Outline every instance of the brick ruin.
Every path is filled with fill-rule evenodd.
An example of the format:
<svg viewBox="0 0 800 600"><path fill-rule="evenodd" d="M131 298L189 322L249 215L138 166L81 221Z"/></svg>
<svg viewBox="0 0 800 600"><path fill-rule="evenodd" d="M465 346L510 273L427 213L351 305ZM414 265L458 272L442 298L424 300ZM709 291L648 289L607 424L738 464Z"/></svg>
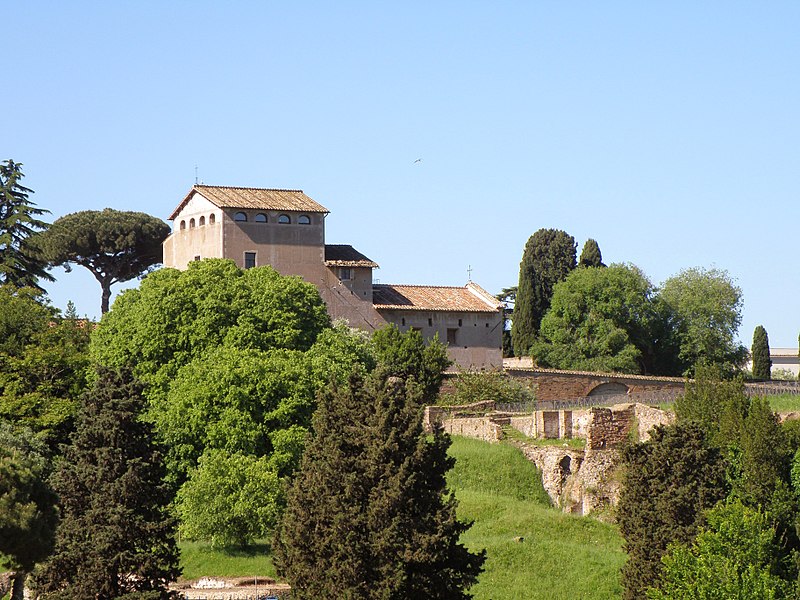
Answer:
<svg viewBox="0 0 800 600"><path fill-rule="evenodd" d="M577 410L543 410L524 415L493 411L493 402L485 402L467 406L453 407L426 407L425 424L429 431L434 422L441 424L448 433L494 442L504 439L504 427L511 427L532 438L547 439L564 439L579 438L587 440L584 449L522 442L516 443L528 459L535 463L541 472L543 485L554 505L567 512L578 514L602 513L605 509L616 505L619 492L619 478L613 476L618 460L618 448L628 440L646 441L653 426L671 423L675 419L673 414L643 404L633 403Z"/></svg>

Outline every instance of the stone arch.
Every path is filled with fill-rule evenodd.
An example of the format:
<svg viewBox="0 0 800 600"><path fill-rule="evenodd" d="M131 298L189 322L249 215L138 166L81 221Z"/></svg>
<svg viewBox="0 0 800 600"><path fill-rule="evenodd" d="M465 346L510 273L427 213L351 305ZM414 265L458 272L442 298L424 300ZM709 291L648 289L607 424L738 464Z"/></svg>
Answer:
<svg viewBox="0 0 800 600"><path fill-rule="evenodd" d="M628 386L619 382L606 382L598 385L591 390L587 395L591 397L598 396L623 395L627 394L629 390Z"/></svg>

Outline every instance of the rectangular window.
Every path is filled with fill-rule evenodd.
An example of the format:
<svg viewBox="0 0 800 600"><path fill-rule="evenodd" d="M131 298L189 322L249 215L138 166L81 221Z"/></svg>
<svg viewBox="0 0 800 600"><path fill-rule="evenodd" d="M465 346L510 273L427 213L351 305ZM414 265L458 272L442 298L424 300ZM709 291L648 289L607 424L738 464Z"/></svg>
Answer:
<svg viewBox="0 0 800 600"><path fill-rule="evenodd" d="M244 252L244 269L248 269L252 268L256 266L256 252Z"/></svg>
<svg viewBox="0 0 800 600"><path fill-rule="evenodd" d="M201 256L200 255L196 255L195 257L194 255L194 261L199 261L201 260Z"/></svg>
<svg viewBox="0 0 800 600"><path fill-rule="evenodd" d="M352 272L350 268L340 268L339 271L339 276L340 280L344 281L348 281L352 279Z"/></svg>
<svg viewBox="0 0 800 600"><path fill-rule="evenodd" d="M457 333L458 329L452 328L447 328L447 341L448 345L453 346L457 345Z"/></svg>
<svg viewBox="0 0 800 600"><path fill-rule="evenodd" d="M432 318L428 318L428 326L431 327L432 327Z"/></svg>

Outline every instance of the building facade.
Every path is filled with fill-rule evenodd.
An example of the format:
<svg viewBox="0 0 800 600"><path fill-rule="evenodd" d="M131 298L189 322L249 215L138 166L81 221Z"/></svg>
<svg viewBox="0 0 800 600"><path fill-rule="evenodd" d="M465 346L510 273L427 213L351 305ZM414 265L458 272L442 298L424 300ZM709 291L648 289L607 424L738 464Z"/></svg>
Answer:
<svg viewBox="0 0 800 600"><path fill-rule="evenodd" d="M195 185L172 213L173 231L163 244L164 266L185 269L191 261L207 258L230 258L241 268L269 265L282 274L300 276L317 287L332 319L345 319L354 327L370 331L391 323L403 330L418 329L427 340L436 336L448 345L448 354L462 368L502 367L502 304L472 281L462 287L444 286L377 285L373 283L373 270L379 265L348 244L325 244L325 219L330 212L299 190L287 190Z"/></svg>

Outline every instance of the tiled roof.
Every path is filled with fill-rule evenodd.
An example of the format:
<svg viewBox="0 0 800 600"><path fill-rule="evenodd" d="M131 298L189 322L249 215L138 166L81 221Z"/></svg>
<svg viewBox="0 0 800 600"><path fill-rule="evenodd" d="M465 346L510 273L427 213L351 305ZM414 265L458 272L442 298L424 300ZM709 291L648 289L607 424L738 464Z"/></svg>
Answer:
<svg viewBox="0 0 800 600"><path fill-rule="evenodd" d="M297 211L307 212L328 213L327 209L310 198L301 190L291 190L218 186L199 185L194 185L187 195L169 217L170 221L174 219L195 193L199 193L205 198L220 208L232 208Z"/></svg>
<svg viewBox="0 0 800 600"><path fill-rule="evenodd" d="M501 303L477 285L471 282L462 287L444 286L396 285L380 284L373 285L373 304L376 309L445 311L468 312L488 312L495 313L501 309Z"/></svg>
<svg viewBox="0 0 800 600"><path fill-rule="evenodd" d="M325 265L331 267L360 267L379 268L378 264L356 250L350 245L337 245L325 244Z"/></svg>

